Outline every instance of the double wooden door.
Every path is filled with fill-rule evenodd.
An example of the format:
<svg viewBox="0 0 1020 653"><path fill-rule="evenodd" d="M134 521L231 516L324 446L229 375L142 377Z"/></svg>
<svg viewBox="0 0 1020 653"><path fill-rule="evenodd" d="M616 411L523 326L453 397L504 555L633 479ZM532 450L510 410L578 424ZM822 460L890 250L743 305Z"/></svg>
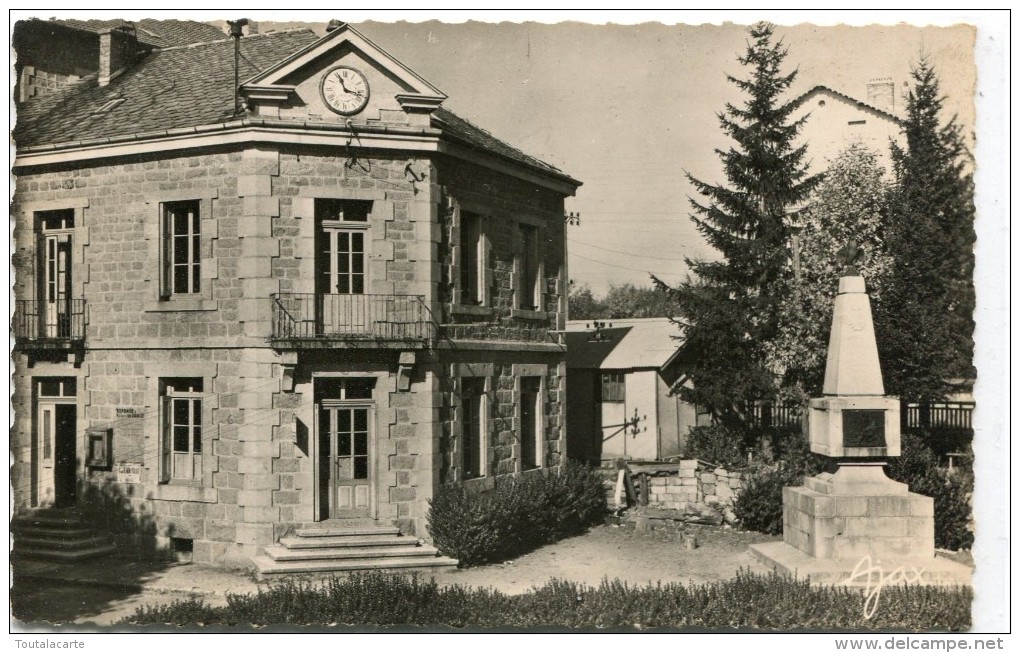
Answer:
<svg viewBox="0 0 1020 653"><path fill-rule="evenodd" d="M315 406L317 442L317 500L316 513L318 519L361 517L371 517L372 501L371 489L373 465L371 424L372 409L371 405L353 405L327 402Z"/></svg>

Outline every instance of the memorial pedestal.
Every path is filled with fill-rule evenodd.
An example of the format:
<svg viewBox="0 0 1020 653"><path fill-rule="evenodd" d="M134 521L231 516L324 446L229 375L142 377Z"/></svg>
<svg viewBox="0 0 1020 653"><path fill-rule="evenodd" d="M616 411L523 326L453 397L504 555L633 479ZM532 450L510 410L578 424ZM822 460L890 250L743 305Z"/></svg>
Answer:
<svg viewBox="0 0 1020 653"><path fill-rule="evenodd" d="M818 583L843 583L872 586L877 582L946 583L969 584L971 571L967 566L936 557L934 546L934 499L908 491L908 486L888 478L878 458L900 455L900 428L899 400L885 396L868 297L861 276L841 277L834 310L823 390L825 396L811 400L806 423L811 451L840 460L838 472L805 479L805 486L783 488L783 541L753 545L750 550L773 569Z"/></svg>

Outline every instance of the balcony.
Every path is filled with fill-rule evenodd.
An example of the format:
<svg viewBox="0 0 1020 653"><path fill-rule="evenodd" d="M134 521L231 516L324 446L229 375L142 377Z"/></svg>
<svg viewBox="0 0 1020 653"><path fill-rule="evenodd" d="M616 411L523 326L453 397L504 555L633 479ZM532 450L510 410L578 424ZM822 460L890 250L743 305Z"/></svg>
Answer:
<svg viewBox="0 0 1020 653"><path fill-rule="evenodd" d="M425 347L434 337L433 323L423 296L406 295L358 294L353 295L298 293L272 294L272 345L279 349L307 349L341 347L357 348L396 347Z"/></svg>
<svg viewBox="0 0 1020 653"><path fill-rule="evenodd" d="M85 338L86 313L84 299L72 299L60 302L53 302L34 300L17 300L12 327L17 347L24 349L45 349L66 350L83 346Z"/></svg>

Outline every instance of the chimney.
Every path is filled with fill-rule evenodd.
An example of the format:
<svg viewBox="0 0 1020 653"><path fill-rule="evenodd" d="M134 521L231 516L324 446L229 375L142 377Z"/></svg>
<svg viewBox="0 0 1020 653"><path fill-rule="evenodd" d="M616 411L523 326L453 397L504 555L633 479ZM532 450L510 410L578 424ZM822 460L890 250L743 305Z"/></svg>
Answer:
<svg viewBox="0 0 1020 653"><path fill-rule="evenodd" d="M895 95L894 84L891 78L878 78L869 80L867 87L867 103L874 107L890 113L895 113Z"/></svg>
<svg viewBox="0 0 1020 653"><path fill-rule="evenodd" d="M249 20L248 24L248 28L247 35L252 36L250 35L255 35L259 34L259 23L253 20Z"/></svg>
<svg viewBox="0 0 1020 653"><path fill-rule="evenodd" d="M138 48L136 31L132 24L128 23L118 27L107 29L99 33L99 54L98 81L100 86L105 86L133 63Z"/></svg>

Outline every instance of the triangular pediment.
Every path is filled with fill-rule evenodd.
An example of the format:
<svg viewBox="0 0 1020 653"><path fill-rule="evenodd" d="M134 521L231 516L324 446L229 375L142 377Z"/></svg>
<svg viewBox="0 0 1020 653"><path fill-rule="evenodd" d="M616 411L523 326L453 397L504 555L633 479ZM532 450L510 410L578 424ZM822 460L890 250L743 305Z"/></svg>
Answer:
<svg viewBox="0 0 1020 653"><path fill-rule="evenodd" d="M394 112L426 114L438 107L448 96L348 24L342 24L323 37L241 84L241 91L252 111L281 117L333 119L384 120ZM330 92L329 83L339 84L332 79L324 86L324 80L339 69L348 69L347 74L360 78L355 81L362 90L352 89L358 96L366 98L363 108L354 102L344 105Z"/></svg>

